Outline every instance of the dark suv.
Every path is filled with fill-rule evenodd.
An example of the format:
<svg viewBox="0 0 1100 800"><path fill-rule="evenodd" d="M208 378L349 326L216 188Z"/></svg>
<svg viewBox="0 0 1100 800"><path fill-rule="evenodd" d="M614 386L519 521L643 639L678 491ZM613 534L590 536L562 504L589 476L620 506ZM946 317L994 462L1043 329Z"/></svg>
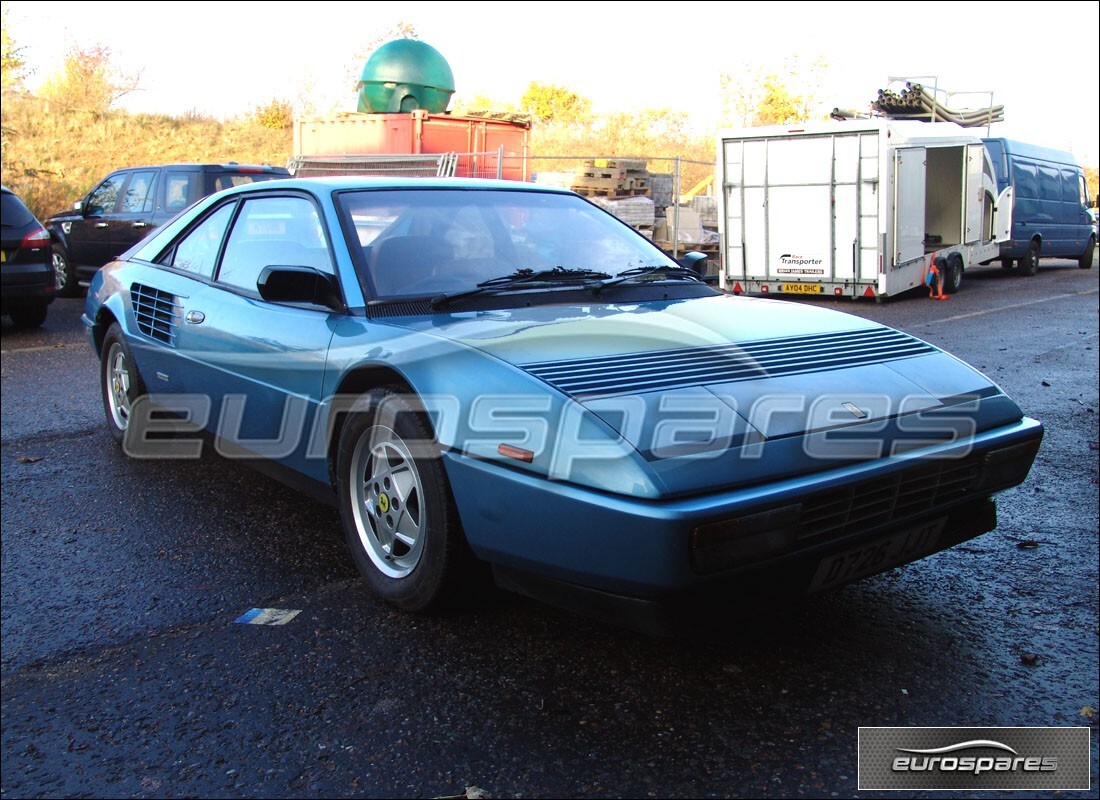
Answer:
<svg viewBox="0 0 1100 800"><path fill-rule="evenodd" d="M126 168L111 173L83 199L75 203L72 210L51 216L47 223L53 243L52 251L57 293L62 296L74 296L82 292L81 283L87 283L99 268L121 254L153 230L199 199L220 190L251 182L291 177L285 168L263 165L244 165L231 162L226 164L175 164Z"/></svg>

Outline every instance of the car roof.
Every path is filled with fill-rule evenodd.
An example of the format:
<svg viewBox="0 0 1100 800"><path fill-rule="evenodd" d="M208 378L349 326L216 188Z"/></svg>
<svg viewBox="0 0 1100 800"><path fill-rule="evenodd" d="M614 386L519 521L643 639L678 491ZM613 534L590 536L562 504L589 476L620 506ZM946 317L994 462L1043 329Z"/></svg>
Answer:
<svg viewBox="0 0 1100 800"><path fill-rule="evenodd" d="M277 186L313 189L326 189L334 191L360 189L434 189L483 190L488 189L560 194L574 194L571 190L561 187L502 179L438 177L346 176L315 176L298 178L284 178L274 182L251 183L235 187L228 191L270 191Z"/></svg>

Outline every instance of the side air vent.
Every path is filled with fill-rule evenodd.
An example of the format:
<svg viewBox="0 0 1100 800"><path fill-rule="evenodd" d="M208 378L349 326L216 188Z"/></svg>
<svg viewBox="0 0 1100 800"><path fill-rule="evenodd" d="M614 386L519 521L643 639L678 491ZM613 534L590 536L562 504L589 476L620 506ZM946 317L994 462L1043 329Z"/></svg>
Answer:
<svg viewBox="0 0 1100 800"><path fill-rule="evenodd" d="M181 308L178 297L169 293L134 282L131 286L131 299L138 329L147 336L170 345L174 345L176 328L181 316Z"/></svg>
<svg viewBox="0 0 1100 800"><path fill-rule="evenodd" d="M810 372L819 372L906 358L935 352L933 347L904 333L887 328L763 340L739 344L677 349L651 353L536 363L522 366L525 370L569 395L580 397L601 396L758 379Z"/></svg>

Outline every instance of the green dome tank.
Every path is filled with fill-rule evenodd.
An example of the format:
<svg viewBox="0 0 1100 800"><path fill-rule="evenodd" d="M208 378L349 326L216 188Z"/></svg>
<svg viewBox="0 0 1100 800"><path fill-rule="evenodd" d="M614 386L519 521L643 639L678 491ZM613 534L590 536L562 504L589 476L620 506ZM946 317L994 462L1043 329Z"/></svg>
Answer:
<svg viewBox="0 0 1100 800"><path fill-rule="evenodd" d="M369 58L365 64L357 87L359 91L358 111L362 113L397 113L423 109L431 113L441 113L445 111L455 90L453 74L449 65L437 50L424 42L412 39L397 39L382 45Z"/></svg>

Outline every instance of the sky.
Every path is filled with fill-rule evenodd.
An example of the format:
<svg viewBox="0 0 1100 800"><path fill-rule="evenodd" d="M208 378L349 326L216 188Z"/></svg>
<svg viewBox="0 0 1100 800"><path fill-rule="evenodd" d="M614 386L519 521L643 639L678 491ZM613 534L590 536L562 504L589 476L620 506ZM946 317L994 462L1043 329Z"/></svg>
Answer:
<svg viewBox="0 0 1100 800"><path fill-rule="evenodd" d="M139 74L139 90L120 101L119 107L138 112L239 117L275 99L293 102L304 96L321 112L356 110L356 85L368 47L404 23L443 55L455 75L456 97L483 97L516 104L531 82L561 86L590 100L595 113L661 108L688 112L698 128L718 128L721 108L720 76L772 70L785 77L790 67L822 60L820 105L867 112L880 89L891 87L893 78L908 78L953 94L942 99L955 111L1004 105L1004 121L993 125L989 134L1071 151L1084 166L1100 166L1100 135L1096 59L1100 2L1047 2L1031 6L1026 20L983 2L668 2L597 3L593 2L310 2L306 3L186 2L40 2L5 0L5 26L31 71L30 89L58 72L71 47L108 46L114 65L125 74Z"/></svg>

